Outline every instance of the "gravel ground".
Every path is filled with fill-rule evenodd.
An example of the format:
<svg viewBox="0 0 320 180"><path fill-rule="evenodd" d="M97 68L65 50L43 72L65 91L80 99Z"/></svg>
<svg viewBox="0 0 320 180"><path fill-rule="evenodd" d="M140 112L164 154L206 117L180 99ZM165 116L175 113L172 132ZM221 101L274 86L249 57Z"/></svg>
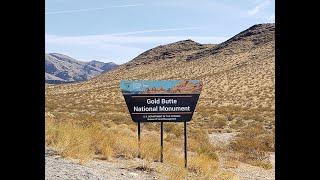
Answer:
<svg viewBox="0 0 320 180"><path fill-rule="evenodd" d="M114 162L110 162L99 160L93 160L88 163L84 165L77 164L71 160L66 159L59 156L52 150L46 148L45 161L45 179L48 180L83 180L104 180L108 179L113 180L142 180L159 179L154 172L148 172L136 170L132 168L128 167L130 163L134 163L138 164L140 162L130 162L126 160L118 160Z"/></svg>
<svg viewBox="0 0 320 180"><path fill-rule="evenodd" d="M272 165L273 163L273 168L269 170L265 170L265 169L247 164L243 163L240 163L239 167L232 169L228 169L238 175L239 179L240 180L274 180L275 178L275 170L274 163L275 161L271 159ZM270 155L270 158L274 158L274 153Z"/></svg>
<svg viewBox="0 0 320 180"><path fill-rule="evenodd" d="M223 146L228 145L230 142L237 134L236 132L231 132L233 133L215 133L209 134L210 142L214 144L214 145Z"/></svg>

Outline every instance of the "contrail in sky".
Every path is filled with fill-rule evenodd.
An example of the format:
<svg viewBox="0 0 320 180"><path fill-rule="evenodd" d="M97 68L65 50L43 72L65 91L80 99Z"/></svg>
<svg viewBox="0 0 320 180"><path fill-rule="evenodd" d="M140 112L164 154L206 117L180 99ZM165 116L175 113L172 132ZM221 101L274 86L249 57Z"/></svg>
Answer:
<svg viewBox="0 0 320 180"><path fill-rule="evenodd" d="M112 6L100 8L94 8L80 9L68 10L56 11L48 12L44 13L47 15L52 14L59 14L72 13L81 12L94 11L107 9L114 8L120 8L131 7L142 6L145 4L130 4L132 5L128 4L130 5L124 5Z"/></svg>
<svg viewBox="0 0 320 180"><path fill-rule="evenodd" d="M148 30L136 31L129 32L119 33L114 33L108 35L113 36L130 35L141 34L153 32L161 32L176 31L189 30L193 30L202 29L199 27L187 27L185 28L174 28L158 29L152 29Z"/></svg>

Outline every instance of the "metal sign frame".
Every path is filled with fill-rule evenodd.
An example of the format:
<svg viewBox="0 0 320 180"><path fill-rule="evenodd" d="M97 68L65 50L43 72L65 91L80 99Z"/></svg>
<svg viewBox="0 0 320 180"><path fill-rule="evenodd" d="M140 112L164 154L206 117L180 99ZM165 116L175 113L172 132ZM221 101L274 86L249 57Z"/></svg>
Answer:
<svg viewBox="0 0 320 180"><path fill-rule="evenodd" d="M160 162L163 162L163 122L184 122L184 150L185 168L187 168L187 122L191 120L199 98L202 87L201 81L195 80L133 80L129 81L120 81L120 87L129 110L132 120L137 123L138 141L138 147L139 149L138 158L142 157L140 149L141 145L141 128L140 123L149 122L160 122L160 148L161 146Z"/></svg>

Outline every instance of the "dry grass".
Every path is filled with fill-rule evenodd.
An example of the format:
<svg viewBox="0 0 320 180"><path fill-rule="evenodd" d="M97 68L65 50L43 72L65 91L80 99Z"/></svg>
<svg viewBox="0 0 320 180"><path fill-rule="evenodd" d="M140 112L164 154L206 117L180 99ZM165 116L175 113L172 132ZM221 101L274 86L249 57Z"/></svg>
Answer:
<svg viewBox="0 0 320 180"><path fill-rule="evenodd" d="M54 125L53 122L46 121L46 142L48 146L52 146L56 148L60 154L64 157L69 157L80 160L80 163L83 163L93 158L94 153L91 148L90 129L80 127L71 122L67 122L64 124L59 123Z"/></svg>
<svg viewBox="0 0 320 180"><path fill-rule="evenodd" d="M141 157L149 161L155 161L159 160L160 154L160 144L159 135L157 134L151 133L153 134L149 134L146 136L142 137L141 142ZM137 143L136 141L135 143Z"/></svg>
<svg viewBox="0 0 320 180"><path fill-rule="evenodd" d="M46 119L46 145L56 148L62 156L78 159L82 162L92 159L93 155L100 155L102 159L110 159L114 156L121 156L127 158L131 158L136 157L138 153L138 149L136 141L133 132L128 129L124 129L123 126L118 126L111 128L105 129L102 125L97 123L90 126L85 126L81 124L69 121L63 122L54 122L54 120Z"/></svg>
<svg viewBox="0 0 320 180"><path fill-rule="evenodd" d="M240 162L235 160L225 160L223 164L224 167L227 168L235 168L239 167Z"/></svg>
<svg viewBox="0 0 320 180"><path fill-rule="evenodd" d="M97 155L100 159L109 160L116 157L122 157L127 159L131 159L137 157L139 153L136 133L131 130L129 126L124 124L111 127L107 127L100 123L95 122L91 125L68 121L56 121L50 118L46 118L46 145L55 148L64 157L69 157L77 160L81 163L85 163ZM164 142L164 159L165 163L158 166L155 170L171 179L183 179L190 177L206 178L216 176L216 172L220 171L218 165L218 159L215 153L211 152L214 148L207 143L206 135L204 132L198 133L194 132L190 140L199 143L191 145L194 148L189 147L191 155L189 163L189 167L187 171L184 167L184 158L181 144L177 143L178 141L182 142L183 138L177 138ZM151 162L159 161L160 153L160 148L159 135L153 131L143 131L147 134L143 134L141 141L141 158L143 158L144 162L141 168L148 169ZM193 148L195 152L191 152Z"/></svg>
<svg viewBox="0 0 320 180"><path fill-rule="evenodd" d="M205 155L201 154L198 156L191 157L189 164L189 168L188 166L189 171L193 172L197 174L199 174L203 176L208 176L212 173L215 174L218 169L218 162Z"/></svg>
<svg viewBox="0 0 320 180"><path fill-rule="evenodd" d="M272 166L269 159L269 152L274 151L274 134L267 131L261 124L262 123L256 123L249 126L242 130L242 131L230 145L230 147L235 153L239 153L239 160L253 165L262 167L267 169L272 168Z"/></svg>
<svg viewBox="0 0 320 180"><path fill-rule="evenodd" d="M195 152L199 155L205 155L211 159L213 160L217 160L219 159L217 153L216 155L217 149L209 140L208 133L203 130L195 129L191 129L190 132L190 138L188 141L189 146L188 146L190 150Z"/></svg>
<svg viewBox="0 0 320 180"><path fill-rule="evenodd" d="M219 163L218 161L213 159L209 156L204 154L200 154L200 155L195 156L190 159L190 162L188 166L189 172L192 172L196 174L196 179L211 180L215 179L224 180L224 179L227 180L235 179L236 178L235 174L225 171L221 171L221 169L219 167Z"/></svg>
<svg viewBox="0 0 320 180"><path fill-rule="evenodd" d="M269 161L262 161L258 160L254 160L250 162L250 164L256 166L261 167L265 169L271 169L273 166L271 162Z"/></svg>
<svg viewBox="0 0 320 180"><path fill-rule="evenodd" d="M245 126L245 124L243 120L239 118L237 119L229 126L233 129L239 129Z"/></svg>
<svg viewBox="0 0 320 180"><path fill-rule="evenodd" d="M183 167L170 164L165 164L167 165L162 165L157 168L157 171L164 175L171 180L182 180L187 178L188 174L187 170L184 168Z"/></svg>
<svg viewBox="0 0 320 180"><path fill-rule="evenodd" d="M172 134L176 137L178 138L183 136L183 128L182 123L166 123L165 122L164 127L165 132Z"/></svg>
<svg viewBox="0 0 320 180"><path fill-rule="evenodd" d="M214 124L214 128L218 128L219 129L224 128L227 124L225 119L217 119Z"/></svg>

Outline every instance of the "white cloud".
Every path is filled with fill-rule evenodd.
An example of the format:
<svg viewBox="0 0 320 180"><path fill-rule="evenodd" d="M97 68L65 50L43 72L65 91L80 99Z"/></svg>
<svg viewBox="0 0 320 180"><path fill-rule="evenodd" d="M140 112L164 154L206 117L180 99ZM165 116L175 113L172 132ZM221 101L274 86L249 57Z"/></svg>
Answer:
<svg viewBox="0 0 320 180"><path fill-rule="evenodd" d="M270 5L272 0L265 0L263 1L258 4L252 9L251 9L248 11L247 12L248 15L251 16L258 14L260 12L269 5Z"/></svg>
<svg viewBox="0 0 320 180"><path fill-rule="evenodd" d="M275 21L275 15L274 14L272 15L268 17L267 16L267 21L270 22L274 23Z"/></svg>
<svg viewBox="0 0 320 180"><path fill-rule="evenodd" d="M189 27L185 28L172 28L160 29L144 30L140 31L136 31L121 33L117 33L109 34L115 36L124 35L128 35L141 34L153 32L163 32L174 31L189 30L193 30L202 29L198 27Z"/></svg>
<svg viewBox="0 0 320 180"><path fill-rule="evenodd" d="M66 10L46 12L45 14L47 15L54 14L64 14L68 13L83 12L92 11L103 10L113 8L120 8L131 7L142 6L145 4L129 4L127 5L123 5L113 6L98 8L94 8L80 9Z"/></svg>
<svg viewBox="0 0 320 180"><path fill-rule="evenodd" d="M190 39L204 43L219 43L227 39L226 37L212 36L120 36L104 35L70 36L59 36L47 34L45 40L48 45L52 44L59 45L57 44L64 45L86 45L111 44L116 45L116 44L120 45L141 44L158 44L169 43L177 41L186 39Z"/></svg>
<svg viewBox="0 0 320 180"><path fill-rule="evenodd" d="M225 37L203 36L134 36L132 35L144 34L154 32L164 32L177 31L190 30L201 29L198 27L188 27L184 28L175 28L155 29L147 30L135 31L120 33L116 33L97 35L93 35L71 36L59 36L46 33L46 43L65 44L69 44L67 43L82 45L80 44L87 45L101 43L113 43L117 44L140 43L162 43L160 42L166 43L183 39L199 39L200 41L204 41L213 43L220 42L226 39Z"/></svg>

